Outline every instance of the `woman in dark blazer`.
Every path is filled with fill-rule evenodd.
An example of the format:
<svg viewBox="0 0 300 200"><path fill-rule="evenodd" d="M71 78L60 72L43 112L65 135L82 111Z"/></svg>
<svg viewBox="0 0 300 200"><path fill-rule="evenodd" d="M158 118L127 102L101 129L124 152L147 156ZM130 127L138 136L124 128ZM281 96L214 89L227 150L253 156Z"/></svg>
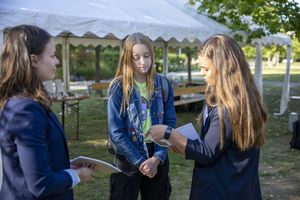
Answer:
<svg viewBox="0 0 300 200"><path fill-rule="evenodd" d="M89 180L95 170L85 167L70 169L69 155L66 140L62 126L50 108L51 101L44 88L42 81L54 79L55 75L56 67L58 63L55 52L54 42L51 36L44 30L35 26L21 25L10 29L6 36L1 56L0 66L0 143L3 169L2 174L2 187L0 193L0 199L11 200L32 200L36 199L59 200L72 200L73 196L72 187L81 182Z"/></svg>
<svg viewBox="0 0 300 200"><path fill-rule="evenodd" d="M252 77L251 71L241 48L233 39L223 35L216 35L211 37L202 45L199 56L201 71L207 84L206 97L207 104L204 108L201 119L202 125L201 140L191 140L186 138L177 131L162 125L153 126L148 132L154 139L158 141L164 138L169 140L173 145L173 149L178 152L185 154L186 159L191 159L195 161L190 198L192 200L230 199L258 200L262 198L260 189L258 169L260 148L264 142L264 131L267 115L263 107L261 98Z"/></svg>

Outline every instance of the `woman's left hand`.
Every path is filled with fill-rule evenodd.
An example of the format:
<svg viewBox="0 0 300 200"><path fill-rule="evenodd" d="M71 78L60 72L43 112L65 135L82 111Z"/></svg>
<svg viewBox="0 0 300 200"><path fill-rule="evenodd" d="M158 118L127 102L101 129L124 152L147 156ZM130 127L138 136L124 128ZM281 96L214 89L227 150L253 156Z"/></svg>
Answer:
<svg viewBox="0 0 300 200"><path fill-rule="evenodd" d="M153 126L149 129L145 135L146 137L150 134L152 138L156 141L158 141L164 138L164 134L167 127L166 125L155 125Z"/></svg>
<svg viewBox="0 0 300 200"><path fill-rule="evenodd" d="M144 175L150 177L148 178L152 178L156 175L157 171L157 166L159 165L160 161L159 159L155 157L150 157L152 158L149 158L142 163L139 168L140 172Z"/></svg>

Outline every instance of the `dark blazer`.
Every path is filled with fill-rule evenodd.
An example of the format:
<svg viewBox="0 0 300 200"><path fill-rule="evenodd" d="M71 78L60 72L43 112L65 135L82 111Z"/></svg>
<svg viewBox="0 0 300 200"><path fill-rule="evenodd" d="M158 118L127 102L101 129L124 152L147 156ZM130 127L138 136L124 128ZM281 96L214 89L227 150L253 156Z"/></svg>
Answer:
<svg viewBox="0 0 300 200"><path fill-rule="evenodd" d="M2 152L3 166L3 182L2 189L0 193L0 200L33 200L37 199L50 200L73 200L73 193L71 189L72 183L72 179L70 175L62 170L70 168L68 151L64 132L60 123L54 114L45 110L45 108L38 103L30 99L24 98L13 98L8 100L0 115L0 144Z"/></svg>
<svg viewBox="0 0 300 200"><path fill-rule="evenodd" d="M208 200L223 199L230 200L234 199L251 200L258 200L262 199L261 195L258 170L259 160L259 149L252 148L246 151L240 151L237 146L237 145L232 142L232 130L228 114L225 109L223 110L224 132L225 130L224 146L222 150L220 150L220 126L217 108L214 107L210 110L209 115L203 126L201 136L202 142L189 140L186 147L186 159L190 159L195 160L195 165L193 173L192 186L190 196L190 200Z"/></svg>

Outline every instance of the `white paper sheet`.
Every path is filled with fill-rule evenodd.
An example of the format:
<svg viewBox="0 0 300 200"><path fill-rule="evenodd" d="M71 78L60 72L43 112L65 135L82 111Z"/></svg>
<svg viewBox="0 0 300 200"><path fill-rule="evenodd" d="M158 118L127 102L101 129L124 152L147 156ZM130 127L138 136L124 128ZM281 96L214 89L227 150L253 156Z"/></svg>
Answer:
<svg viewBox="0 0 300 200"><path fill-rule="evenodd" d="M109 174L114 173L121 172L121 170L114 166L109 163L108 163L104 161L92 158L81 156L79 156L74 159L70 161L70 164L76 165L80 165L78 166L85 164L92 164L96 165L95 169L101 171L101 172Z"/></svg>
<svg viewBox="0 0 300 200"><path fill-rule="evenodd" d="M195 128L192 123L187 123L189 124L186 124L177 128L176 129L176 130L189 139L193 140L197 140L201 141L201 140Z"/></svg>

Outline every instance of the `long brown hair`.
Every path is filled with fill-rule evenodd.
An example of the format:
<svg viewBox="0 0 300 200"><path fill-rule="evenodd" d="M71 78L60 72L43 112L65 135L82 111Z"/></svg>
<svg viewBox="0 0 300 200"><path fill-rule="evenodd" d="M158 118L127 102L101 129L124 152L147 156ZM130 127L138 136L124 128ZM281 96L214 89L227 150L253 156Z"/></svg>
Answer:
<svg viewBox="0 0 300 200"><path fill-rule="evenodd" d="M50 109L51 101L44 88L41 80L37 76L36 72L31 63L31 55L41 55L44 51L47 44L51 40L51 35L47 32L39 27L28 25L21 25L9 29L4 41L4 44L0 59L0 111L3 107L8 98L16 96L22 96L34 99L46 107L46 109Z"/></svg>
<svg viewBox="0 0 300 200"><path fill-rule="evenodd" d="M261 97L255 84L247 61L241 47L230 37L223 35L216 35L211 37L201 45L200 55L211 59L216 70L216 86L207 88L206 93L208 106L217 106L220 121L221 131L221 147L223 146L224 140L223 108L225 107L228 112L232 128L232 138L233 140L241 150L246 150L252 147L261 147L264 143L264 134L265 124L267 120L267 114L264 108Z"/></svg>
<svg viewBox="0 0 300 200"><path fill-rule="evenodd" d="M134 44L141 44L145 45L148 49L150 54L151 60L151 65L146 78L147 88L148 94L148 98L151 98L152 95L154 90L154 80L153 82L155 72L154 63L154 51L152 45L151 45L149 40L146 36L141 33L133 33L126 38L124 43L123 46L122 51L119 62L117 71L115 75L115 79L112 81L112 85L116 80L122 79L122 88L123 92L122 105L122 111L125 111L126 106L128 106L130 97L133 90L134 82L133 73L134 75L134 69L132 52Z"/></svg>

